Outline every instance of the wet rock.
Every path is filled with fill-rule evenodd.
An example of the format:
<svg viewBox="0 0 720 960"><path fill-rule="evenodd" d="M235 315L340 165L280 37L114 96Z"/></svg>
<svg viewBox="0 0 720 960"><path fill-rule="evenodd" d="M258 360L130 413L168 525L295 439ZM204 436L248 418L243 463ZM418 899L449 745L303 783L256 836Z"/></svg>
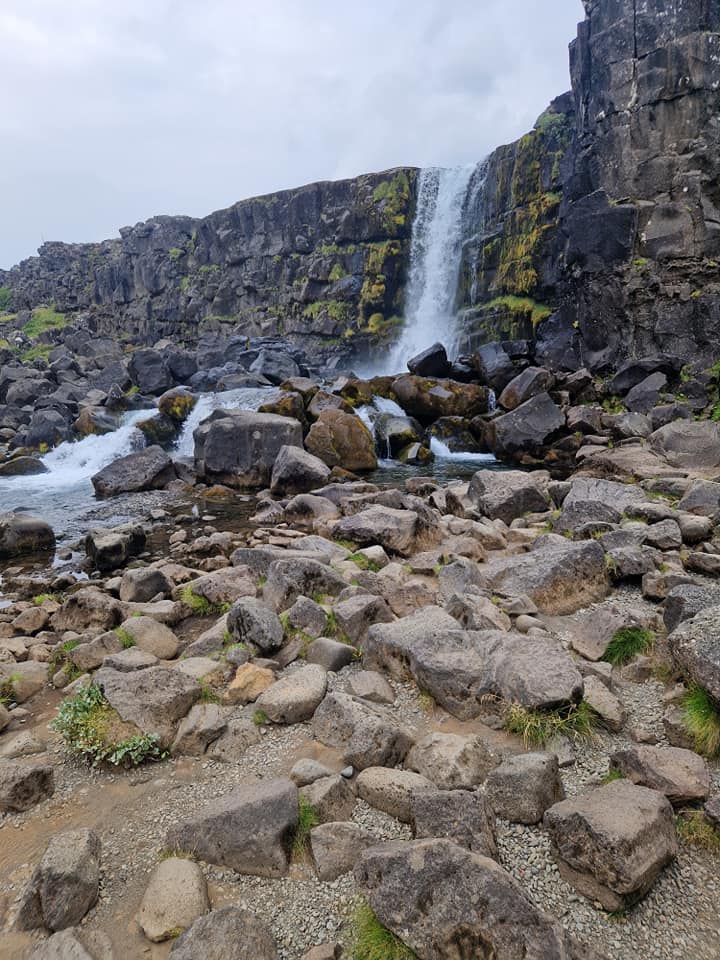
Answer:
<svg viewBox="0 0 720 960"><path fill-rule="evenodd" d="M157 865L151 876L139 909L137 920L145 935L151 942L159 942L173 938L190 927L195 920L207 913L210 909L207 885L201 866L189 859L169 857Z"/></svg>
<svg viewBox="0 0 720 960"><path fill-rule="evenodd" d="M51 839L23 894L17 924L20 929L27 930L43 927L53 931L61 930L79 923L98 898L100 875L100 840L94 832L86 827L59 833Z"/></svg>
<svg viewBox="0 0 720 960"><path fill-rule="evenodd" d="M490 771L485 782L485 794L490 805L497 815L511 822L529 824L539 823L547 809L565 798L557 757L549 753L527 753L507 758L498 766Z"/></svg>
<svg viewBox="0 0 720 960"><path fill-rule="evenodd" d="M445 377L450 371L450 365L445 348L442 343L437 342L419 353L407 361L407 366L410 373L419 377Z"/></svg>
<svg viewBox="0 0 720 960"><path fill-rule="evenodd" d="M37 553L53 552L55 548L55 535L51 527L43 520L20 513L0 514L0 560L10 560L14 558Z"/></svg>
<svg viewBox="0 0 720 960"><path fill-rule="evenodd" d="M280 778L264 780L256 784L241 786L225 796L202 807L192 818L171 827L167 836L167 845L172 850L191 850L201 859L207 862L230 867L240 873L265 877L280 877L286 874L289 866L292 841L298 818L297 787L289 780Z"/></svg>
<svg viewBox="0 0 720 960"><path fill-rule="evenodd" d="M632 783L658 791L668 797L671 803L678 804L706 799L709 795L711 787L710 774L706 760L689 750L672 747L650 746L635 746L614 752L610 758L610 770L617 770Z"/></svg>
<svg viewBox="0 0 720 960"><path fill-rule="evenodd" d="M305 440L306 449L330 468L339 466L352 472L359 472L373 470L377 467L377 458L373 436L363 421L354 414L346 413L339 409L326 408L320 412L318 419L311 427Z"/></svg>
<svg viewBox="0 0 720 960"><path fill-rule="evenodd" d="M559 923L543 914L527 900L519 884L494 861L465 849L446 839L426 839L409 842L392 842L370 848L362 856L355 870L356 881L381 923L398 935L422 960L456 960L458 956L519 957L565 957L571 960L597 957L592 950L575 944Z"/></svg>
<svg viewBox="0 0 720 960"><path fill-rule="evenodd" d="M280 449L272 469L270 486L273 494L278 495L293 495L308 492L328 482L330 475L330 468L319 458L299 447L293 446L285 446Z"/></svg>
<svg viewBox="0 0 720 960"><path fill-rule="evenodd" d="M488 391L486 387L473 384L465 384L452 380L440 380L428 379L418 376L406 375L393 380L392 390L401 406L409 416L414 417L423 423L430 423L441 417L460 417L471 419L479 414L488 412Z"/></svg>
<svg viewBox="0 0 720 960"><path fill-rule="evenodd" d="M626 780L617 780L572 799L561 801L545 813L544 824L550 835L553 853L563 878L589 899L598 900L608 912L625 909L643 897L649 891L661 871L677 855L677 843L672 808L666 798L656 791L634 785Z"/></svg>
<svg viewBox="0 0 720 960"><path fill-rule="evenodd" d="M31 808L54 793L54 769L48 765L33 765L7 760L0 763L0 812L22 812Z"/></svg>
<svg viewBox="0 0 720 960"><path fill-rule="evenodd" d="M160 446L152 446L118 459L102 469L91 478L96 494L103 497L112 496L122 493L161 489L176 477L174 465L168 454Z"/></svg>

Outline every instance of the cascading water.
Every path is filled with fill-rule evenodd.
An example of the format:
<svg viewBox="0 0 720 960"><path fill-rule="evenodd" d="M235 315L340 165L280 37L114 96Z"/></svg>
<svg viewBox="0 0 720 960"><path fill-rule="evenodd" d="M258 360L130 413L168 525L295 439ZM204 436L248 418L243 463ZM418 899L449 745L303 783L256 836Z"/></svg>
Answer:
<svg viewBox="0 0 720 960"><path fill-rule="evenodd" d="M408 282L406 289L405 322L400 339L384 366L391 373L404 369L408 359L439 340L451 352L457 340L455 309L463 243L466 235L465 212L478 189L478 170L485 167L471 165L452 168L426 168L421 171L418 182L417 203L412 233Z"/></svg>
<svg viewBox="0 0 720 960"><path fill-rule="evenodd" d="M234 409L255 410L262 404L270 401L279 393L275 388L265 387L259 388L240 388L223 392L202 394L185 422L181 433L175 445L173 455L180 459L192 459L194 452L193 432L215 409Z"/></svg>

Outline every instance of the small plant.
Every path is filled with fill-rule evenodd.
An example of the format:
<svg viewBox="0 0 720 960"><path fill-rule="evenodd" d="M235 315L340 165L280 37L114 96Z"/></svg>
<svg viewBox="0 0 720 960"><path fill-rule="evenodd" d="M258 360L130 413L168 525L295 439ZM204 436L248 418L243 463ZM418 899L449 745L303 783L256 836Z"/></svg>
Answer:
<svg viewBox="0 0 720 960"><path fill-rule="evenodd" d="M298 797L298 820L293 841L293 856L299 858L303 856L308 848L311 830L320 823L318 815L313 806L308 799L301 794Z"/></svg>
<svg viewBox="0 0 720 960"><path fill-rule="evenodd" d="M80 644L80 640L68 640L54 648L48 662L48 678L50 679L61 669L63 669L70 682L82 674L68 658L68 654Z"/></svg>
<svg viewBox="0 0 720 960"><path fill-rule="evenodd" d="M381 924L371 907L363 901L356 909L352 923L352 941L350 951L350 960L416 960L416 954L391 932Z"/></svg>
<svg viewBox="0 0 720 960"><path fill-rule="evenodd" d="M376 561L371 559L360 553L353 553L348 559L364 571L377 572L381 569L381 565Z"/></svg>
<svg viewBox="0 0 720 960"><path fill-rule="evenodd" d="M557 735L563 735L576 740L592 739L600 719L598 715L585 701L578 704L550 711L530 710L518 704L510 705L506 710L504 726L507 731L522 738L524 746L542 746Z"/></svg>
<svg viewBox="0 0 720 960"><path fill-rule="evenodd" d="M200 702L207 703L220 703L221 699L220 697L210 684L206 681L201 679L199 682L201 692L200 695Z"/></svg>
<svg viewBox="0 0 720 960"><path fill-rule="evenodd" d="M190 584L181 591L180 600L189 607L196 616L205 616L226 613L232 605L231 603L212 604L207 598L195 594Z"/></svg>
<svg viewBox="0 0 720 960"><path fill-rule="evenodd" d="M0 682L0 704L4 705L15 702L16 698L16 692L14 686L21 678L21 674L12 674L10 677Z"/></svg>
<svg viewBox="0 0 720 960"><path fill-rule="evenodd" d="M615 560L610 554L605 554L605 565L606 569L611 576L617 576L618 570L617 562Z"/></svg>
<svg viewBox="0 0 720 960"><path fill-rule="evenodd" d="M125 629L121 627L114 628L114 630L120 641L123 650L128 649L136 645L136 642L132 635Z"/></svg>
<svg viewBox="0 0 720 960"><path fill-rule="evenodd" d="M93 682L79 689L77 694L62 701L56 717L49 726L60 734L69 750L95 766L104 761L116 766L136 766L145 761L162 759L167 755L160 749L158 735L136 734L125 736L132 728L122 722L105 698L99 686Z"/></svg>
<svg viewBox="0 0 720 960"><path fill-rule="evenodd" d="M32 597L32 603L36 606L41 606L44 602L49 601L54 601L59 602L61 597L57 594L49 593L42 593Z"/></svg>
<svg viewBox="0 0 720 960"><path fill-rule="evenodd" d="M354 553L356 549L357 544L353 541L342 539L335 539L334 542L340 546Z"/></svg>
<svg viewBox="0 0 720 960"><path fill-rule="evenodd" d="M720 857L720 833L711 824L700 810L686 810L678 814L675 818L676 830L681 841L693 846L710 852Z"/></svg>
<svg viewBox="0 0 720 960"><path fill-rule="evenodd" d="M637 656L650 650L654 642L654 634L649 630L638 627L626 627L617 631L614 635L603 656L603 660L615 666L625 665Z"/></svg>
<svg viewBox="0 0 720 960"><path fill-rule="evenodd" d="M331 635L335 635L339 633L339 628L335 612L331 610L327 611L326 632Z"/></svg>
<svg viewBox="0 0 720 960"><path fill-rule="evenodd" d="M602 402L602 406L605 412L609 414L619 414L625 412L625 408L620 398L615 396L606 399Z"/></svg>
<svg viewBox="0 0 720 960"><path fill-rule="evenodd" d="M269 719L266 713L261 709L257 709L254 713L252 718L254 725L259 727L267 725L269 723Z"/></svg>
<svg viewBox="0 0 720 960"><path fill-rule="evenodd" d="M162 848L159 853L158 858L159 863L169 859L184 859L193 861L197 860L196 852L193 850Z"/></svg>
<svg viewBox="0 0 720 960"><path fill-rule="evenodd" d="M696 750L700 753L712 758L720 754L720 707L705 689L694 685L683 698L682 705L685 727L693 739Z"/></svg>
<svg viewBox="0 0 720 960"><path fill-rule="evenodd" d="M607 774L601 779L601 783L605 785L624 778L624 777L620 770L616 768L611 768Z"/></svg>

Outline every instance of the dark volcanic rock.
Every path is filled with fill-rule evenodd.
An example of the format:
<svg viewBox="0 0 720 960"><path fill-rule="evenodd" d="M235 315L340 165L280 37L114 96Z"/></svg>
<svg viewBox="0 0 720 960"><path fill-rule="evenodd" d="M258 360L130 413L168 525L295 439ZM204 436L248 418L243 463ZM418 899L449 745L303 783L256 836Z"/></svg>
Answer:
<svg viewBox="0 0 720 960"><path fill-rule="evenodd" d="M133 492L164 488L176 475L174 465L168 454L160 446L152 446L114 461L91 478L96 493L100 496L111 496L126 492Z"/></svg>

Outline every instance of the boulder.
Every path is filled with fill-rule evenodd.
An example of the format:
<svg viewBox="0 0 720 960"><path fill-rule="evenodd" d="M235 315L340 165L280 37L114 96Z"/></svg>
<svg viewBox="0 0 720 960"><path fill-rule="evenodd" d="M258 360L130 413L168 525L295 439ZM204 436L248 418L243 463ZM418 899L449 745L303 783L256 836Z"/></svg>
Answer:
<svg viewBox="0 0 720 960"><path fill-rule="evenodd" d="M115 631L108 631L100 635L91 641L81 642L69 652L68 658L75 668L83 673L96 669L104 663L109 656L120 653L123 649L121 639ZM152 659L157 663L157 658Z"/></svg>
<svg viewBox="0 0 720 960"><path fill-rule="evenodd" d="M55 535L49 524L38 518L29 516L19 512L0 514L0 560L11 560L17 557L38 553L52 552L55 548Z"/></svg>
<svg viewBox="0 0 720 960"><path fill-rule="evenodd" d="M417 773L407 770L389 769L385 767L370 767L361 771L357 778L357 789L359 797L370 805L394 817L402 822L409 823L412 819L412 799L417 793L434 792L436 788L432 781Z"/></svg>
<svg viewBox="0 0 720 960"><path fill-rule="evenodd" d="M715 470L720 467L720 424L710 420L694 421L681 420L665 425L650 435L649 444L650 450L674 467L700 472L707 470Z"/></svg>
<svg viewBox="0 0 720 960"><path fill-rule="evenodd" d="M374 438L365 423L357 416L338 409L326 408L321 411L317 420L311 427L305 440L306 449L330 468L338 466L353 472L369 471L377 468L377 459Z"/></svg>
<svg viewBox="0 0 720 960"><path fill-rule="evenodd" d="M275 682L275 674L273 670L265 667L261 667L256 664L247 663L238 667L236 675L224 692L222 699L225 704L247 704L253 702Z"/></svg>
<svg viewBox="0 0 720 960"><path fill-rule="evenodd" d="M549 391L553 388L555 381L553 374L547 369L539 367L528 367L510 381L498 398L498 404L506 410L513 410L525 402L538 394Z"/></svg>
<svg viewBox="0 0 720 960"><path fill-rule="evenodd" d="M619 732L622 728L625 718L625 712L622 702L611 692L603 681L596 676L585 676L583 697L584 701L600 718L604 726L613 732Z"/></svg>
<svg viewBox="0 0 720 960"><path fill-rule="evenodd" d="M491 519L500 519L509 525L515 519L528 513L545 512L552 506L548 492L549 474L543 471L528 473L521 471L511 471L495 472L486 470L475 473L468 488L467 497L478 511Z"/></svg>
<svg viewBox="0 0 720 960"><path fill-rule="evenodd" d="M420 740L413 746L405 760L405 766L432 781L439 789L446 790L466 789L471 790L483 782L490 771L496 766L498 761L479 737L437 732L432 733Z"/></svg>
<svg viewBox="0 0 720 960"><path fill-rule="evenodd" d="M27 960L112 960L115 956L109 937L100 931L91 931L86 928L70 928L56 933L47 939L39 942L27 956Z"/></svg>
<svg viewBox="0 0 720 960"><path fill-rule="evenodd" d="M117 459L102 469L91 478L96 494L102 497L112 496L122 493L161 489L176 478L175 468L169 455L160 446L152 446Z"/></svg>
<svg viewBox="0 0 720 960"><path fill-rule="evenodd" d="M254 488L269 485L273 466L282 448L288 446L302 448L302 426L297 420L275 415L236 410L228 411L216 411L194 431L194 457L198 471L212 481L240 488Z"/></svg>
<svg viewBox="0 0 720 960"><path fill-rule="evenodd" d="M499 342L493 342L481 345L473 357L473 363L482 381L486 383L497 393L501 392L504 388L515 376L516 368L507 352Z"/></svg>
<svg viewBox="0 0 720 960"><path fill-rule="evenodd" d="M544 392L531 398L513 410L496 418L488 423L487 441L498 458L511 460L520 458L524 455L536 456L542 454L544 449L565 426L565 416L559 407L553 402L548 393Z"/></svg>
<svg viewBox="0 0 720 960"><path fill-rule="evenodd" d="M381 596L361 595L350 597L335 604L333 610L339 629L353 643L362 645L366 639L368 628L375 623L387 623L393 621L393 615L385 600Z"/></svg>
<svg viewBox="0 0 720 960"><path fill-rule="evenodd" d="M268 349L262 348L251 364L249 369L252 373L265 378L271 383L277 385L301 374L300 368L296 361L286 350L278 349Z"/></svg>
<svg viewBox="0 0 720 960"><path fill-rule="evenodd" d="M637 745L614 752L610 758L610 769L617 770L632 783L661 792L675 805L707 799L710 793L711 785L709 769L705 760L690 750L673 747Z"/></svg>
<svg viewBox="0 0 720 960"><path fill-rule="evenodd" d="M311 783L299 788L298 794L311 806L319 823L350 820L355 806L355 794L347 779L341 775L334 774L316 779Z"/></svg>
<svg viewBox="0 0 720 960"><path fill-rule="evenodd" d="M681 584L672 588L668 593L664 603L663 618L666 630L670 633L683 622L690 620L704 609L715 605L716 595L711 589L693 584Z"/></svg>
<svg viewBox="0 0 720 960"><path fill-rule="evenodd" d="M176 658L180 645L178 638L170 628L149 616L141 616L137 617L131 617L124 621L119 628L122 636L128 635L140 649L162 660L170 660Z"/></svg>
<svg viewBox="0 0 720 960"><path fill-rule="evenodd" d="M98 898L100 875L100 840L94 832L86 827L62 832L52 837L23 894L17 921L18 929L29 930L44 927L52 931L58 931L79 923Z"/></svg>
<svg viewBox="0 0 720 960"><path fill-rule="evenodd" d="M268 568L267 579L263 586L263 599L275 611L283 611L292 605L300 596L327 595L338 595L346 586L345 581L331 568L318 560L298 557L293 559L281 559L273 561Z"/></svg>
<svg viewBox="0 0 720 960"><path fill-rule="evenodd" d="M137 917L137 921L146 937L153 942L159 942L173 938L191 926L193 922L210 910L207 884L201 867L190 859L169 857L158 864L153 871L143 897Z"/></svg>
<svg viewBox="0 0 720 960"><path fill-rule="evenodd" d="M253 597L242 597L234 602L227 615L226 627L230 634L232 642L250 644L266 654L271 653L280 648L284 638L283 626L274 611L263 602Z"/></svg>
<svg viewBox="0 0 720 960"><path fill-rule="evenodd" d="M174 943L170 953L171 960L256 960L279 960L273 937L269 929L250 912L235 906L228 906L211 912L196 920Z"/></svg>
<svg viewBox="0 0 720 960"><path fill-rule="evenodd" d="M431 838L446 838L475 853L497 860L497 850L494 813L483 792L467 790L436 790L415 793L411 801L411 818L414 836L418 839Z"/></svg>
<svg viewBox="0 0 720 960"><path fill-rule="evenodd" d="M439 380L410 375L403 375L392 382L392 390L401 406L409 416L417 418L421 423L428 424L442 417L462 417L469 420L478 415L488 411L488 400L489 392L487 387L445 379Z"/></svg>
<svg viewBox="0 0 720 960"><path fill-rule="evenodd" d="M143 348L132 351L128 365L128 373L134 385L138 387L140 393L152 395L159 395L173 386L173 377L164 357L159 351L149 348Z"/></svg>
<svg viewBox="0 0 720 960"><path fill-rule="evenodd" d="M196 681L177 670L157 666L133 672L120 672L103 667L95 675L95 680L101 688L107 700L123 721L133 724L145 734L157 736L161 747L168 748L173 741L179 721L188 714L194 703L200 698L201 688Z"/></svg>
<svg viewBox="0 0 720 960"><path fill-rule="evenodd" d="M311 718L324 698L327 687L327 671L317 664L309 664L286 675L274 683L259 696L256 702L259 709L263 711L271 722L282 724L300 723Z"/></svg>
<svg viewBox="0 0 720 960"><path fill-rule="evenodd" d="M121 581L119 594L121 601L141 603L149 602L159 595L164 598L170 595L174 585L160 569L149 567L130 569L124 573Z"/></svg>
<svg viewBox="0 0 720 960"><path fill-rule="evenodd" d="M439 530L435 516L429 513L419 513L414 510L386 507L379 505L369 505L366 509L352 515L346 516L332 525L332 535L337 539L349 540L361 546L381 545L387 552L408 556L432 546L439 538Z"/></svg>
<svg viewBox="0 0 720 960"><path fill-rule="evenodd" d="M171 747L172 755L203 756L209 745L220 737L227 727L227 712L217 704L212 702L195 704L181 721Z"/></svg>
<svg viewBox="0 0 720 960"><path fill-rule="evenodd" d="M395 693L388 681L381 674L374 671L362 670L351 675L346 684L346 691L349 695L378 704L391 704L395 702Z"/></svg>
<svg viewBox="0 0 720 960"><path fill-rule="evenodd" d="M489 560L481 569L481 584L497 593L513 596L526 595L535 603L541 612L552 615L568 614L604 598L608 591L609 584L604 551L600 544L594 541L574 543L553 542L547 545L538 545L526 554Z"/></svg>
<svg viewBox="0 0 720 960"><path fill-rule="evenodd" d="M87 586L70 595L58 612L53 615L52 621L55 631L74 631L79 633L87 631L107 631L118 625L122 618L122 609L117 600L95 588Z"/></svg>
<svg viewBox="0 0 720 960"><path fill-rule="evenodd" d="M141 524L129 524L116 527L92 530L86 535L84 545L87 556L97 569L103 572L109 572L123 566L128 560L144 551L146 543L146 534Z"/></svg>
<svg viewBox="0 0 720 960"><path fill-rule="evenodd" d="M575 944L559 923L539 911L525 896L519 884L493 860L459 846L448 839L423 839L409 842L392 842L373 847L363 853L355 869L355 877L361 892L368 900L379 921L399 937L422 960L457 960L461 958L524 958L578 960L599 960L592 948Z"/></svg>
<svg viewBox="0 0 720 960"><path fill-rule="evenodd" d="M340 750L345 762L360 770L373 766L384 766L393 767L404 760L414 741L411 732L401 725L389 710L382 706L363 701L338 692L331 692L325 698L314 714L312 723L314 736L323 743Z"/></svg>
<svg viewBox="0 0 720 960"><path fill-rule="evenodd" d="M190 391L183 387L177 387L167 391L160 396L157 402L158 409L161 414L178 424L183 423L188 417L190 413L197 403L197 397Z"/></svg>
<svg viewBox="0 0 720 960"><path fill-rule="evenodd" d="M347 643L324 637L320 637L311 643L307 648L305 654L306 662L319 665L327 671L338 672L352 662L357 653L356 648L351 646Z"/></svg>
<svg viewBox="0 0 720 960"><path fill-rule="evenodd" d="M669 648L675 662L690 676L692 680L708 692L714 700L720 701L720 606L716 605L703 609L692 618L681 623L668 637Z"/></svg>
<svg viewBox="0 0 720 960"><path fill-rule="evenodd" d="M514 823L535 824L541 821L546 810L566 797L559 771L558 758L552 753L526 753L506 758L501 764L490 771L485 782L485 795L490 806L499 817Z"/></svg>
<svg viewBox="0 0 720 960"><path fill-rule="evenodd" d="M192 817L171 827L167 835L167 844L170 850L189 850L206 862L229 867L243 874L265 877L280 877L286 875L289 867L292 842L298 819L298 805L297 788L290 780L278 778L239 787L229 794L200 808Z"/></svg>
<svg viewBox="0 0 720 960"><path fill-rule="evenodd" d="M714 522L720 520L720 482L708 480L695 480L688 487L678 505L678 509L692 515L708 518Z"/></svg>
<svg viewBox="0 0 720 960"><path fill-rule="evenodd" d="M604 606L580 613L568 624L571 634L570 642L573 649L587 660L596 662L601 660L615 635L620 629L635 625L620 608Z"/></svg>
<svg viewBox="0 0 720 960"><path fill-rule="evenodd" d="M319 879L324 882L330 882L347 873L352 871L362 852L377 842L374 837L355 824L347 822L326 822L320 824L311 830L310 839L310 848Z"/></svg>
<svg viewBox="0 0 720 960"><path fill-rule="evenodd" d="M419 377L445 377L450 371L450 365L445 348L442 343L438 342L419 353L407 361L407 366L410 373Z"/></svg>
<svg viewBox="0 0 720 960"><path fill-rule="evenodd" d="M6 760L0 763L0 812L5 813L24 812L54 793L54 769L48 765L34 765Z"/></svg>
<svg viewBox="0 0 720 960"><path fill-rule="evenodd" d="M292 495L308 492L328 482L331 470L322 460L303 449L296 446L283 446L279 451L272 469L270 487L273 494L278 495Z"/></svg>
<svg viewBox="0 0 720 960"><path fill-rule="evenodd" d="M549 809L544 816L544 825L550 835L552 850L562 877L590 900L598 900L607 911L624 910L642 898L651 888L663 868L675 858L678 848L671 804L661 793L635 785L621 778L580 796L560 802Z"/></svg>

